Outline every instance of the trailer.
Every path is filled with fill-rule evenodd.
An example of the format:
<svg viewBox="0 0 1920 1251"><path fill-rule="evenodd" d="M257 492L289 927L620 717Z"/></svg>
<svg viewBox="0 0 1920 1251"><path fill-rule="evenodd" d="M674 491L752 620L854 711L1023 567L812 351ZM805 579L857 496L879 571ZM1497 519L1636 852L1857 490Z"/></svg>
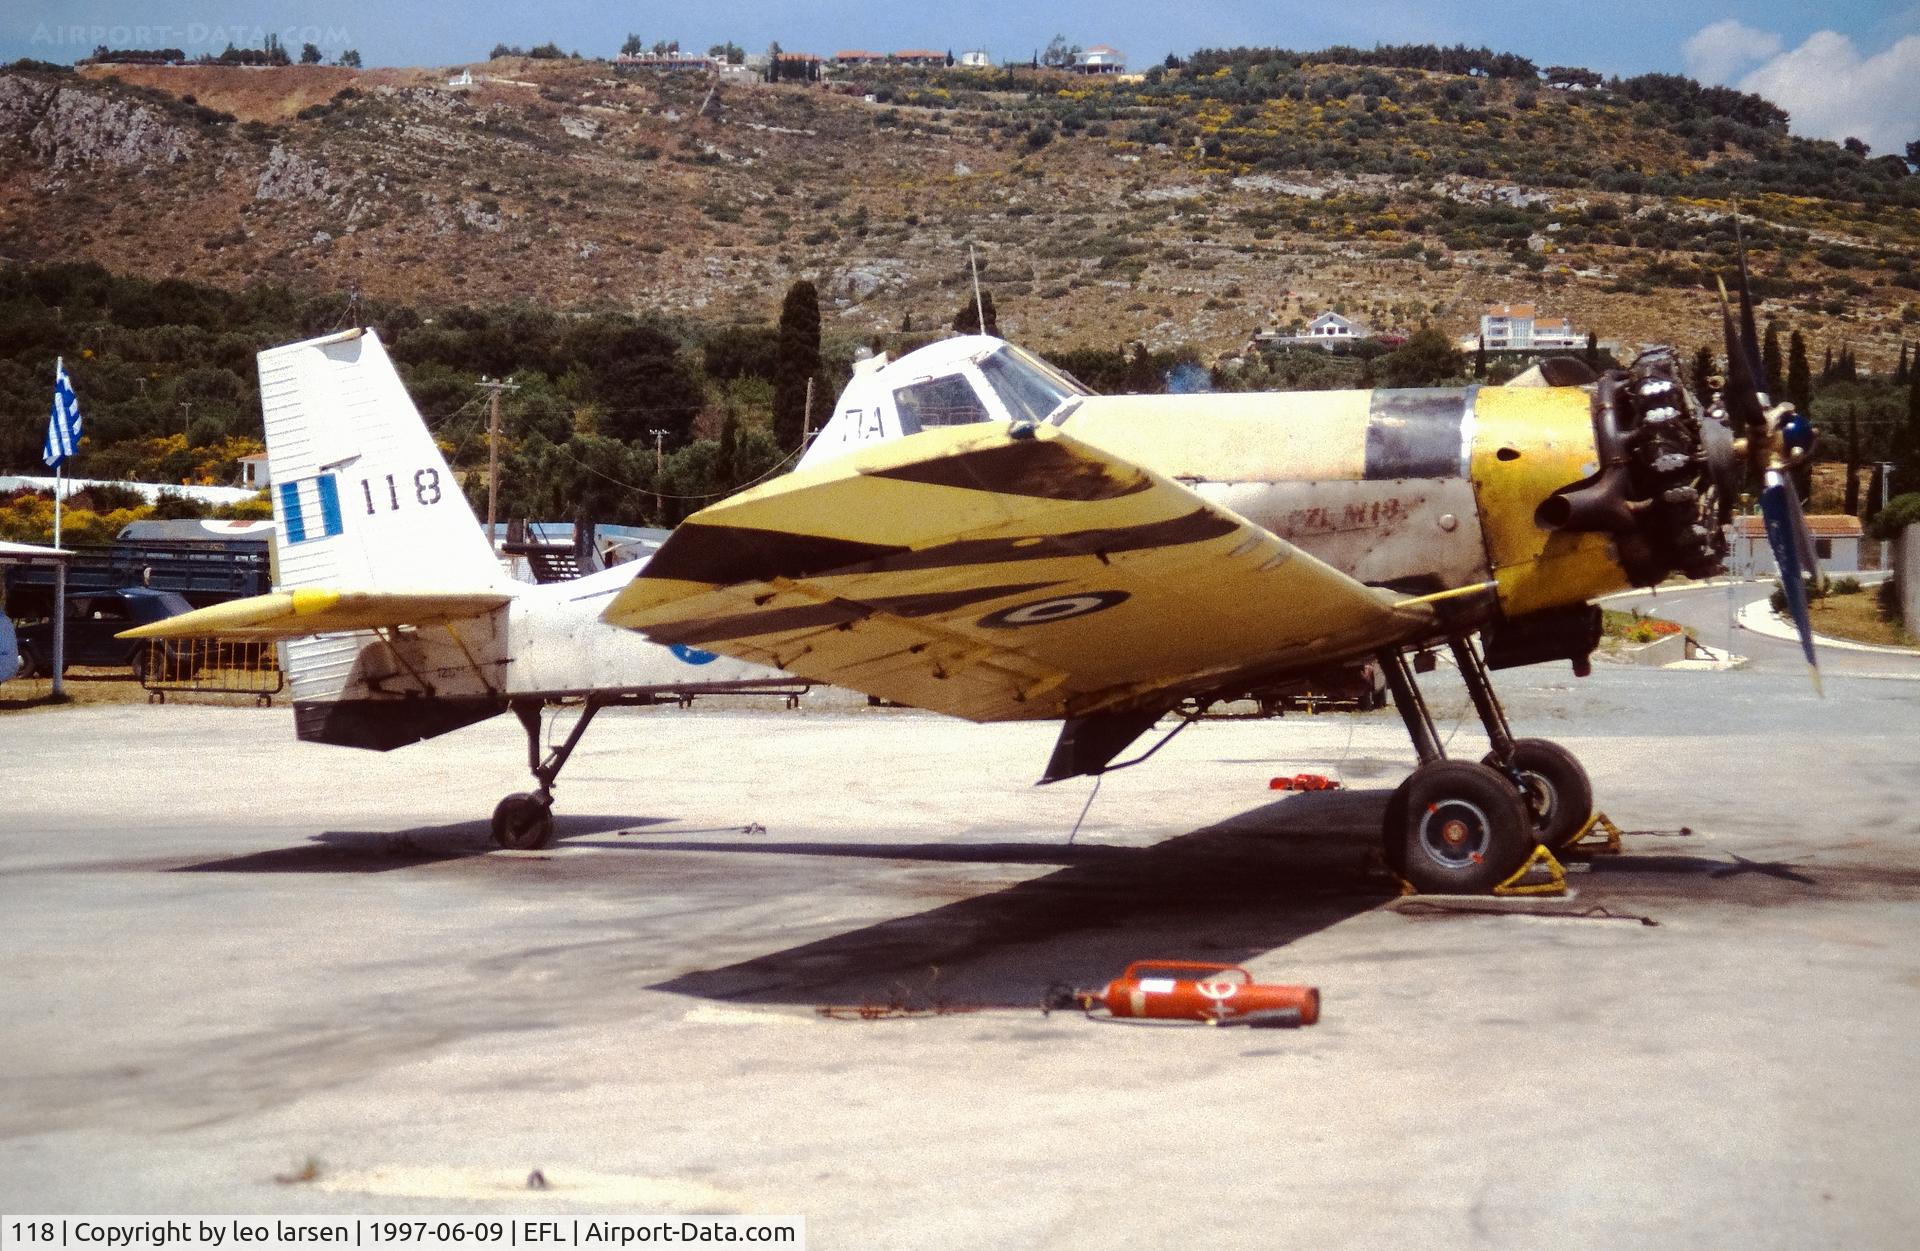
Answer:
<svg viewBox="0 0 1920 1251"><path fill-rule="evenodd" d="M270 523L187 523L135 523L122 530L120 539L112 545L78 545L72 548L65 572L66 594L131 587L177 592L196 608L271 591ZM6 570L6 602L9 615L22 620L50 616L56 596L54 569L29 565ZM183 525L202 529L191 537L146 538L139 535L150 527Z"/></svg>

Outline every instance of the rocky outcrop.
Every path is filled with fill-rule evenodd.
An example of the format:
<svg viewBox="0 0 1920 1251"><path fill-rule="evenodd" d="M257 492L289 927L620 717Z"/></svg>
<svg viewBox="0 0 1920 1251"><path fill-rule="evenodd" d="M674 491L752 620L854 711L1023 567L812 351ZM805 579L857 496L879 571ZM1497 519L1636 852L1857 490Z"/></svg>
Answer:
<svg viewBox="0 0 1920 1251"><path fill-rule="evenodd" d="M254 192L256 200L290 202L327 201L337 189L327 167L318 162L293 152L284 146L275 145L255 181Z"/></svg>
<svg viewBox="0 0 1920 1251"><path fill-rule="evenodd" d="M10 137L53 173L92 168L142 172L185 161L192 157L197 141L193 132L147 104L113 96L90 87L41 81L28 75L0 74L0 136Z"/></svg>

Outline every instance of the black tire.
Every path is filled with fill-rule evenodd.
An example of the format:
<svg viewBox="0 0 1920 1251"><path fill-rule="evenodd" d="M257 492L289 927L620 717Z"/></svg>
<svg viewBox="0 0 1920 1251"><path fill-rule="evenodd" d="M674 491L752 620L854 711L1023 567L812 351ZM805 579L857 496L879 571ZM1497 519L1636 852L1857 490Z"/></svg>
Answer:
<svg viewBox="0 0 1920 1251"><path fill-rule="evenodd" d="M507 796L497 805L492 817L492 836L497 845L507 849L533 850L548 847L552 843L553 825L550 805L537 796L526 793L515 793Z"/></svg>
<svg viewBox="0 0 1920 1251"><path fill-rule="evenodd" d="M1519 739L1514 742L1513 766L1521 773L1524 784L1521 794L1530 812L1535 841L1553 851L1560 851L1582 831L1593 812L1592 785L1582 765L1572 753L1555 742L1537 739ZM1482 763L1499 770L1501 766L1496 756L1489 754Z"/></svg>
<svg viewBox="0 0 1920 1251"><path fill-rule="evenodd" d="M1418 767L1390 800L1383 832L1386 860L1396 871L1422 893L1484 893L1513 874L1534 849L1530 813L1510 779L1490 767L1465 761L1439 760Z"/></svg>
<svg viewBox="0 0 1920 1251"><path fill-rule="evenodd" d="M148 676L148 651L144 646L134 652L129 664L131 675L135 682L144 685Z"/></svg>
<svg viewBox="0 0 1920 1251"><path fill-rule="evenodd" d="M23 647L18 650L18 666L15 677L25 679L40 676L38 667L31 652Z"/></svg>

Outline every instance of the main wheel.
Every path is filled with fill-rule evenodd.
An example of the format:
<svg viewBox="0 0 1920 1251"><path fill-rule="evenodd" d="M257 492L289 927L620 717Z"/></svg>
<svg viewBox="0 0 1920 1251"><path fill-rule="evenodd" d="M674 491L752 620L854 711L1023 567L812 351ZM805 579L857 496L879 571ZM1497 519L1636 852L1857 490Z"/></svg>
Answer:
<svg viewBox="0 0 1920 1251"><path fill-rule="evenodd" d="M1576 757L1565 748L1546 739L1515 739L1512 766L1520 775L1523 797L1531 814L1535 840L1552 851L1560 851L1580 833L1593 812L1593 796L1590 780ZM1497 769L1501 767L1496 755L1489 754L1482 763Z"/></svg>
<svg viewBox="0 0 1920 1251"><path fill-rule="evenodd" d="M492 817L492 837L497 844L507 849L530 850L544 848L552 842L553 823L550 804L533 794L515 793L507 796L497 805Z"/></svg>
<svg viewBox="0 0 1920 1251"><path fill-rule="evenodd" d="M1484 893L1514 873L1533 849L1532 825L1529 812L1512 782L1502 773L1483 765L1453 760L1439 760L1418 767L1391 799L1383 832L1386 857L1390 865L1422 893Z"/></svg>

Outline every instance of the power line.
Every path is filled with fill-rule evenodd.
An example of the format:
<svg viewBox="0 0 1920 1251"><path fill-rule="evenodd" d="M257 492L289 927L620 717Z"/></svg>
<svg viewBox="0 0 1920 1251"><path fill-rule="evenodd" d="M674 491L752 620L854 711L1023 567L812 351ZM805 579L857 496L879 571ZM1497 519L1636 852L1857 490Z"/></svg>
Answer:
<svg viewBox="0 0 1920 1251"><path fill-rule="evenodd" d="M724 498L775 476L799 455L802 449L796 449L757 477L723 490L709 493L685 495L661 492L614 477L575 457L561 444L550 444L554 451L588 472L632 493L656 495L660 498L681 501L699 501Z"/></svg>

